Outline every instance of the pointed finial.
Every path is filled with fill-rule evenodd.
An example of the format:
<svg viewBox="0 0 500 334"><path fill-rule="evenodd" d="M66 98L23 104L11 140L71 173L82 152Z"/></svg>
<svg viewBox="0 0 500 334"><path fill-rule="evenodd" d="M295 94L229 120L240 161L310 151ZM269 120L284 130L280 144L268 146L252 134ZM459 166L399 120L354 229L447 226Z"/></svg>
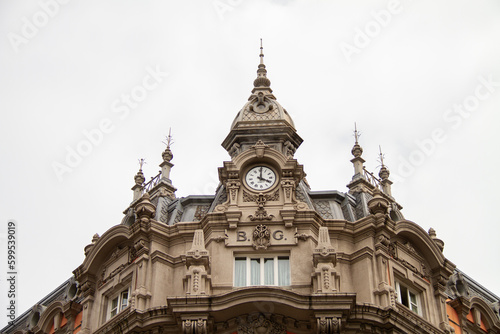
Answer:
<svg viewBox="0 0 500 334"><path fill-rule="evenodd" d="M260 40L260 64L264 64L263 58L264 58L263 50L263 46L262 37Z"/></svg>
<svg viewBox="0 0 500 334"><path fill-rule="evenodd" d="M172 160L173 156L171 149L170 151L170 147L173 143L173 140L171 134L171 128L169 128L169 134L166 138L167 142L162 142L167 146L166 148L162 155L163 160L169 162Z"/></svg>
<svg viewBox="0 0 500 334"><path fill-rule="evenodd" d="M379 160L380 162L382 167L385 167L384 162L384 154L382 152L380 144L379 147Z"/></svg>
<svg viewBox="0 0 500 334"><path fill-rule="evenodd" d="M354 123L355 127L354 134L355 140L355 144L352 149L351 152L354 157L361 157L363 150L359 144L358 143L359 138L361 135L361 133L357 130L357 126L356 123Z"/></svg>
<svg viewBox="0 0 500 334"><path fill-rule="evenodd" d="M140 168L136 175L134 177L135 184L138 186L142 186L143 182L144 184L145 179L144 175L142 171L143 166L146 162L145 163L145 159L141 158L142 159L138 159Z"/></svg>
<svg viewBox="0 0 500 334"><path fill-rule="evenodd" d="M385 155L382 152L380 145L379 146L379 161L381 164L381 168L379 172L379 177L384 181L389 179L390 173L390 172L387 167L384 163L384 159ZM390 190L384 189L384 192L389 193L390 193Z"/></svg>
<svg viewBox="0 0 500 334"><path fill-rule="evenodd" d="M354 123L355 127L354 134L355 140L355 144L358 144L358 140L361 135L362 134L357 131L357 127L356 122Z"/></svg>
<svg viewBox="0 0 500 334"><path fill-rule="evenodd" d="M254 81L254 87L258 88L263 87L267 89L267 90L271 90L269 88L271 83L269 79L268 79L266 75L267 73L266 67L264 64L264 56L263 52L262 39L261 40L260 53L259 58L260 56L260 63L258 67L257 73L257 77Z"/></svg>
<svg viewBox="0 0 500 334"><path fill-rule="evenodd" d="M139 170L142 172L143 165L147 163L146 162L145 159L141 158L142 159L138 159L140 168Z"/></svg>
<svg viewBox="0 0 500 334"><path fill-rule="evenodd" d="M171 134L171 128L169 128L169 132L168 136L166 136L167 143L163 142L167 147L169 149L171 148L169 147L173 144L173 140Z"/></svg>

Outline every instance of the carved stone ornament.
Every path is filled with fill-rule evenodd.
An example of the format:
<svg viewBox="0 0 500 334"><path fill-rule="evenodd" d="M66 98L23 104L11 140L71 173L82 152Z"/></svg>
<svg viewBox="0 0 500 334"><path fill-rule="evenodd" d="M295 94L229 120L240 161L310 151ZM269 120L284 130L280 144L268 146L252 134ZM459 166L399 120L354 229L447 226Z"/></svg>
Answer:
<svg viewBox="0 0 500 334"><path fill-rule="evenodd" d="M319 234L318 243L317 247L313 250L313 258L314 266L316 266L320 263L333 263L334 267L336 264L336 253L334 249L331 245L328 228L323 226L319 228Z"/></svg>
<svg viewBox="0 0 500 334"><path fill-rule="evenodd" d="M317 333L320 334L335 334L340 333L341 320L340 318L332 317L318 317L317 320Z"/></svg>
<svg viewBox="0 0 500 334"><path fill-rule="evenodd" d="M272 194L261 194L257 195L251 194L245 191L243 191L243 202L255 202L259 205L259 201L263 201L258 199L261 195L265 199L264 203L267 201L278 201L280 198L279 194L279 190L277 190Z"/></svg>
<svg viewBox="0 0 500 334"><path fill-rule="evenodd" d="M237 196L237 192L241 185L242 184L238 181L236 180L232 180L227 182L226 187L228 190L230 198L230 203L235 203Z"/></svg>
<svg viewBox="0 0 500 334"><path fill-rule="evenodd" d="M247 321L247 323L238 325L237 334L256 334L260 333L273 334L285 334L287 333L286 329L284 325L278 323L272 319L267 319L264 315L260 314L255 320L249 319L251 321Z"/></svg>
<svg viewBox="0 0 500 334"><path fill-rule="evenodd" d="M292 159L296 150L295 146L289 141L286 141L284 144L284 153L287 158Z"/></svg>
<svg viewBox="0 0 500 334"><path fill-rule="evenodd" d="M205 247L204 236L203 230L199 229L194 232L193 241L191 249L187 251L186 256L186 264L188 267L192 265L201 265L208 266L209 258L209 254Z"/></svg>
<svg viewBox="0 0 500 334"><path fill-rule="evenodd" d="M255 215L250 215L249 218L251 221L260 220L272 220L274 217L274 215L269 215L266 210L262 207L260 207L256 210Z"/></svg>
<svg viewBox="0 0 500 334"><path fill-rule="evenodd" d="M262 194L260 194L255 197L255 200L258 206L259 206L255 213L255 215L249 215L249 219L252 221L259 220L271 220L275 217L272 215L268 215L267 211L263 208L267 200L266 196Z"/></svg>
<svg viewBox="0 0 500 334"><path fill-rule="evenodd" d="M271 234L270 230L266 225L260 224L261 225L257 225L253 233L253 246L256 250L263 249L265 250L270 244L270 238Z"/></svg>
<svg viewBox="0 0 500 334"><path fill-rule="evenodd" d="M138 217L141 221L149 221L150 218L153 218L156 210L156 206L150 201L150 197L148 193L145 193L141 198L137 204L135 206L135 210Z"/></svg>
<svg viewBox="0 0 500 334"><path fill-rule="evenodd" d="M264 155L265 149L268 148L269 148L269 146L265 144L262 140L258 140L254 146L251 147L255 150L255 152L258 158L262 158Z"/></svg>
<svg viewBox="0 0 500 334"><path fill-rule="evenodd" d="M189 319L183 320L182 325L182 333L185 334L206 334L207 332L207 320L205 319L200 318L198 319Z"/></svg>
<svg viewBox="0 0 500 334"><path fill-rule="evenodd" d="M249 106L249 110L253 112L261 114L271 110L273 110L274 106L273 105L268 98L264 96L263 92L259 92L254 100Z"/></svg>
<svg viewBox="0 0 500 334"><path fill-rule="evenodd" d="M370 213L375 214L379 213L384 214L388 213L389 204L388 200L381 196L381 192L377 187L373 192L373 198L372 198L367 202Z"/></svg>

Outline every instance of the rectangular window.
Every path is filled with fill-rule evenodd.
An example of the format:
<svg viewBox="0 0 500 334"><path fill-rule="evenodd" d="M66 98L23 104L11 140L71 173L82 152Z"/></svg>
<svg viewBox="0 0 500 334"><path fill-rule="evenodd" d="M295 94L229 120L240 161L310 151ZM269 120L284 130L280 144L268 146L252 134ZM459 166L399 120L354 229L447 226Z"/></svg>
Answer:
<svg viewBox="0 0 500 334"><path fill-rule="evenodd" d="M108 320L116 315L127 307L129 302L129 289L127 288L127 289L122 291L117 295L114 296L110 298L108 298L108 305L107 320Z"/></svg>
<svg viewBox="0 0 500 334"><path fill-rule="evenodd" d="M271 285L282 286L286 286L290 285L290 273L289 256L267 256L235 257L234 285L238 287L245 286Z"/></svg>
<svg viewBox="0 0 500 334"><path fill-rule="evenodd" d="M399 302L407 307L414 312L420 315L421 315L420 297L419 294L414 291L410 289L406 286L398 282L396 282L396 287L398 294L398 300Z"/></svg>

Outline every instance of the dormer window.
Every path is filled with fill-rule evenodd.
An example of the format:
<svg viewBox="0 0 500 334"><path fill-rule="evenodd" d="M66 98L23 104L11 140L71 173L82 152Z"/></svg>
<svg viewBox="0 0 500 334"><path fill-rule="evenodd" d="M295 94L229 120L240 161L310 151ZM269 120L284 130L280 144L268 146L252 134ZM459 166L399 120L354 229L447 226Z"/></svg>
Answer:
<svg viewBox="0 0 500 334"><path fill-rule="evenodd" d="M416 292L416 291L397 281L396 284L396 288L398 295L398 302L409 308L412 311L419 315L422 315L422 310L420 298L420 294Z"/></svg>
<svg viewBox="0 0 500 334"><path fill-rule="evenodd" d="M107 320L111 319L113 317L125 309L129 304L129 299L130 289L128 288L124 290L123 290L118 294L109 298L108 301L108 305Z"/></svg>

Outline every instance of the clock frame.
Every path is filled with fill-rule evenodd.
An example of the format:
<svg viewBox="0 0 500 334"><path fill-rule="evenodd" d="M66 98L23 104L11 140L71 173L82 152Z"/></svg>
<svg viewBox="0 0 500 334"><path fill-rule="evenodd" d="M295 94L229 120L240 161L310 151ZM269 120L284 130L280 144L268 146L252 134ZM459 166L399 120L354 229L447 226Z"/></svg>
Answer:
<svg viewBox="0 0 500 334"><path fill-rule="evenodd" d="M267 191L271 189L276 185L278 177L277 172L272 168L268 166L264 165L254 165L245 173L244 177L245 183L247 187L254 191Z"/></svg>

